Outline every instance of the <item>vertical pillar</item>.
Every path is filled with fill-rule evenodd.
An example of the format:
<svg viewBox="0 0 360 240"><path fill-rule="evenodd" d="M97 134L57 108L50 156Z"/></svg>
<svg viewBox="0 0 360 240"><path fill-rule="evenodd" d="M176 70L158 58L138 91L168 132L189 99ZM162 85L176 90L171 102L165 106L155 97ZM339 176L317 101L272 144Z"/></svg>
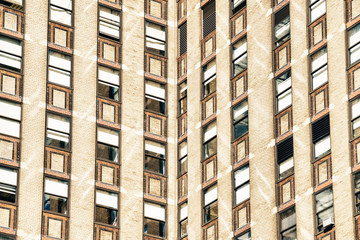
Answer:
<svg viewBox="0 0 360 240"><path fill-rule="evenodd" d="M217 102L217 130L217 156L218 178L218 239L232 239L233 226L232 215L232 209L233 205L232 198L233 194L232 181L232 177L231 138L232 134L231 121L231 107L230 68L230 49L231 45L229 45L230 39L230 16L229 10L231 1L223 0L216 0L216 50L217 84L216 88Z"/></svg>
<svg viewBox="0 0 360 240"><path fill-rule="evenodd" d="M333 182L334 214L335 222L335 234L337 239L354 239L355 231L354 227L353 208L352 184L350 155L349 144L349 122L347 86L346 63L347 54L345 46L346 46L345 15L345 1L327 1L327 23L328 45L329 96L330 116L331 152L332 152Z"/></svg>
<svg viewBox="0 0 360 240"><path fill-rule="evenodd" d="M187 23L188 29L191 34L188 34L187 62L188 70L187 72L188 76L187 80L188 86L188 143L188 193L188 233L189 239L201 239L202 233L202 218L201 173L201 150L202 148L201 143L202 139L201 132L201 114L200 95L201 69L200 65L201 57L201 48L200 44L201 36L201 16L200 1L188 0L187 3L187 10L188 16Z"/></svg>
<svg viewBox="0 0 360 240"><path fill-rule="evenodd" d="M247 36L248 48L248 88L249 95L248 99L249 109L249 139L250 161L250 196L252 231L252 238L257 239L262 239L266 236L267 239L277 239L276 209L275 168L274 149L275 144L274 135L274 121L273 117L274 113L273 100L274 96L273 91L272 43L271 0L264 1L247 1L247 12L248 32Z"/></svg>
<svg viewBox="0 0 360 240"><path fill-rule="evenodd" d="M122 40L123 44L122 53L122 77L121 81L122 91L122 106L121 145L120 149L121 161L120 183L121 187L120 200L120 239L130 239L139 240L143 239L143 167L144 150L143 131L144 127L143 123L144 115L144 76L143 72L144 68L144 0L122 0L123 7Z"/></svg>
<svg viewBox="0 0 360 240"><path fill-rule="evenodd" d="M47 40L48 5L36 0L27 0L25 3L26 14L24 15L25 25L25 36L23 58L23 101L21 131L21 148L20 171L18 187L18 214L17 231L18 239L25 240L37 240L41 238L41 230L43 186L44 145L45 127L45 122L47 62Z"/></svg>

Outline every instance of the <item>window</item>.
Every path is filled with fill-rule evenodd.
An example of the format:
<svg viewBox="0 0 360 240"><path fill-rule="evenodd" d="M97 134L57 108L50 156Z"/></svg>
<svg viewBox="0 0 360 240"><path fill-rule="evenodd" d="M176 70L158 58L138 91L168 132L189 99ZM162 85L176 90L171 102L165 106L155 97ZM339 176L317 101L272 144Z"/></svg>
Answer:
<svg viewBox="0 0 360 240"><path fill-rule="evenodd" d="M107 224L115 226L117 226L118 200L118 194L100 190L96 190L96 204L95 217L95 221L98 222Z"/></svg>
<svg viewBox="0 0 360 240"><path fill-rule="evenodd" d="M179 34L179 56L181 56L185 53L187 52L187 22L184 23L184 24L180 26L178 30Z"/></svg>
<svg viewBox="0 0 360 240"><path fill-rule="evenodd" d="M203 158L204 160L217 153L217 144L216 133L217 135L216 128L216 121L213 121L213 122L209 124L203 128Z"/></svg>
<svg viewBox="0 0 360 240"><path fill-rule="evenodd" d="M330 128L329 115L328 115L317 121L312 124L312 135L314 146L314 151L315 159L319 158L326 154L330 152L331 148L330 141Z"/></svg>
<svg viewBox="0 0 360 240"><path fill-rule="evenodd" d="M251 232L249 231L250 232L245 232L247 233L240 235L242 236L236 237L236 240L251 240Z"/></svg>
<svg viewBox="0 0 360 240"><path fill-rule="evenodd" d="M165 28L165 27L146 21L145 23L146 33L146 44L145 44L148 51L154 53L159 54L163 56L165 56L166 39Z"/></svg>
<svg viewBox="0 0 360 240"><path fill-rule="evenodd" d="M311 24L313 22L321 16L325 14L326 12L326 1L324 0L311 0L310 5L310 20Z"/></svg>
<svg viewBox="0 0 360 240"><path fill-rule="evenodd" d="M165 86L166 85L151 81L147 80L145 82L145 108L146 110L150 110L158 113L165 114Z"/></svg>
<svg viewBox="0 0 360 240"><path fill-rule="evenodd" d="M22 6L23 4L22 5L22 0L5 0L1 1L1 4L8 6L12 6L12 3L13 4L19 5ZM12 7L17 7L19 6L14 6Z"/></svg>
<svg viewBox="0 0 360 240"><path fill-rule="evenodd" d="M119 75L119 71L108 68L103 66L99 66L98 69L98 86L97 88L98 96L111 99L116 101L120 100L120 96L119 86L120 80Z"/></svg>
<svg viewBox="0 0 360 240"><path fill-rule="evenodd" d="M278 113L282 111L284 109L292 104L292 99L291 80L291 76L290 71L289 71L277 78L276 78L275 82L276 88L276 101L277 111Z"/></svg>
<svg viewBox="0 0 360 240"><path fill-rule="evenodd" d="M180 115L186 112L187 110L187 82L186 80L179 85L178 84L178 89L179 107L179 113Z"/></svg>
<svg viewBox="0 0 360 240"><path fill-rule="evenodd" d="M348 32L349 46L349 53L350 65L351 65L360 60L360 24L359 24L353 28Z"/></svg>
<svg viewBox="0 0 360 240"><path fill-rule="evenodd" d="M232 46L232 60L233 72L233 76L236 76L247 68L247 40L245 37L237 42Z"/></svg>
<svg viewBox="0 0 360 240"><path fill-rule="evenodd" d="M216 91L216 62L217 61L213 60L212 61L203 67L203 98L204 98L209 95L215 91Z"/></svg>
<svg viewBox="0 0 360 240"><path fill-rule="evenodd" d="M120 37L120 12L115 10L111 9L101 6L99 6L99 33L107 36L114 37L117 39L121 38Z"/></svg>
<svg viewBox="0 0 360 240"><path fill-rule="evenodd" d="M179 176L183 175L184 174L188 171L187 156L187 141L184 141L179 144Z"/></svg>
<svg viewBox="0 0 360 240"><path fill-rule="evenodd" d="M154 172L162 174L165 174L165 144L160 143L148 140L145 140L145 170Z"/></svg>
<svg viewBox="0 0 360 240"><path fill-rule="evenodd" d="M285 178L285 177L290 175L294 173L294 168L293 157L291 157L287 159L279 163L278 162L279 174L278 178L281 179Z"/></svg>
<svg viewBox="0 0 360 240"><path fill-rule="evenodd" d="M274 27L275 45L276 47L279 46L290 38L290 20L289 9L289 5L288 5L283 8L277 12L275 14L275 29Z"/></svg>
<svg viewBox="0 0 360 240"><path fill-rule="evenodd" d="M51 1L50 10L50 20L53 21L57 22L62 24L71 26L72 24L72 18L71 9L64 8L63 6L68 5L65 3L69 1L64 1L64 3L56 6L52 3L54 2L58 3L62 1Z"/></svg>
<svg viewBox="0 0 360 240"><path fill-rule="evenodd" d="M21 41L0 35L0 67L3 67L17 72L21 72L22 58L21 60L22 54L22 48Z"/></svg>
<svg viewBox="0 0 360 240"><path fill-rule="evenodd" d="M296 240L296 217L295 210L293 209L289 209L284 212L280 213L280 232L281 240Z"/></svg>
<svg viewBox="0 0 360 240"><path fill-rule="evenodd" d="M250 181L249 174L249 167L248 165L244 167L243 167L238 170L234 172L234 176L235 198L235 205L237 205L250 198L250 184L249 179Z"/></svg>
<svg viewBox="0 0 360 240"><path fill-rule="evenodd" d="M327 62L327 48L323 48L311 56L311 70L312 86L312 90L316 89L328 81Z"/></svg>
<svg viewBox="0 0 360 240"><path fill-rule="evenodd" d="M16 203L17 180L17 171L13 169L5 167L0 167L0 200L12 203Z"/></svg>
<svg viewBox="0 0 360 240"><path fill-rule="evenodd" d="M211 221L216 218L217 218L218 214L217 197L217 187L215 184L214 186L207 188L209 189L204 190L204 222L205 224Z"/></svg>
<svg viewBox="0 0 360 240"><path fill-rule="evenodd" d="M204 38L214 31L216 30L216 19L215 4L215 0L213 0L208 3L205 6L202 10L203 32L203 38Z"/></svg>
<svg viewBox="0 0 360 240"><path fill-rule="evenodd" d="M21 105L19 104L4 100L0 100L0 133L16 137L19 137L20 133L20 124L21 116Z"/></svg>
<svg viewBox="0 0 360 240"><path fill-rule="evenodd" d="M161 205L152 203L145 202L144 205L144 217L145 215L144 224L144 233L160 237L165 237L165 207Z"/></svg>
<svg viewBox="0 0 360 240"><path fill-rule="evenodd" d="M330 136L327 136L315 143L314 147L315 149L315 158L318 158L323 155L329 152L330 152Z"/></svg>
<svg viewBox="0 0 360 240"><path fill-rule="evenodd" d="M179 212L180 220L179 226L180 230L180 238L186 236L187 234L188 218L188 207L187 202L180 205L180 214Z"/></svg>
<svg viewBox="0 0 360 240"><path fill-rule="evenodd" d="M106 144L98 143L97 144L97 158L109 160L114 162L118 162L118 148L116 147L111 146Z"/></svg>
<svg viewBox="0 0 360 240"><path fill-rule="evenodd" d="M44 210L63 214L67 214L68 192L68 182L50 178L45 178L45 183L44 204Z"/></svg>
<svg viewBox="0 0 360 240"><path fill-rule="evenodd" d="M60 53L49 50L49 59L48 78L49 82L50 82L68 87L70 87L71 65L71 57Z"/></svg>
<svg viewBox="0 0 360 240"><path fill-rule="evenodd" d="M247 100L246 100L235 106L234 105L233 112L233 125L234 139L238 138L239 137L248 132L248 105Z"/></svg>
<svg viewBox="0 0 360 240"><path fill-rule="evenodd" d="M332 188L329 188L315 195L316 214L316 218L317 228L319 232L323 231L325 227L324 225L323 227L323 223L325 220L332 219L333 221L333 199Z"/></svg>
<svg viewBox="0 0 360 240"><path fill-rule="evenodd" d="M46 144L52 146L62 148L68 150L69 150L69 144L70 136L69 138L70 130L70 118L48 113L47 118L47 127L46 140Z"/></svg>
<svg viewBox="0 0 360 240"><path fill-rule="evenodd" d="M354 187L355 199L355 203L356 213L359 213L360 211L360 172L357 172L354 176Z"/></svg>
<svg viewBox="0 0 360 240"><path fill-rule="evenodd" d="M352 136L353 138L357 138L360 134L360 98L358 98L351 102L351 114Z"/></svg>
<svg viewBox="0 0 360 240"><path fill-rule="evenodd" d="M232 0L232 13L234 14L246 6L246 0Z"/></svg>

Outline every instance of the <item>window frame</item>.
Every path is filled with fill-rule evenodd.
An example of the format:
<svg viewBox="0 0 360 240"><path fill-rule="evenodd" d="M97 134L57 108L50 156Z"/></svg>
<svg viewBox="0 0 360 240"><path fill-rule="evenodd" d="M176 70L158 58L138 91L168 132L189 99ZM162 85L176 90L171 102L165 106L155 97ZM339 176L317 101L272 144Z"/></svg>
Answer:
<svg viewBox="0 0 360 240"><path fill-rule="evenodd" d="M315 22L322 17L327 14L326 9L327 5L326 0L314 0L314 1L315 2L311 3L312 0L309 0L309 5L308 9L309 13L309 22L310 24ZM325 5L325 13L322 14L318 16L314 19L313 20L311 16L312 12L312 7L318 4L319 3L320 3L319 7L322 3L322 1L324 1Z"/></svg>
<svg viewBox="0 0 360 240"><path fill-rule="evenodd" d="M248 104L248 100L247 98L233 106L232 106L231 110L232 109L231 113L232 115L232 141L239 139L245 135L249 132L249 119ZM247 131L238 136L237 137L235 133L236 125L242 122L247 119ZM241 105L242 105L245 104L247 105L242 107L246 108L245 107L248 109L245 112L240 115L241 116L239 119L235 120L234 117L234 111L236 107L240 107L241 109Z"/></svg>
<svg viewBox="0 0 360 240"><path fill-rule="evenodd" d="M203 226L206 225L215 220L218 218L218 187L216 183L215 183L206 188L202 190L202 222ZM216 199L206 204L205 203L205 196L209 189L211 189L212 188L216 188ZM205 217L206 217L205 211L206 213L206 209L211 209L211 207L216 207L217 211L217 216L214 218L207 221L206 221Z"/></svg>
<svg viewBox="0 0 360 240"><path fill-rule="evenodd" d="M152 21L149 19L145 19L144 24L144 41L145 51L151 54L164 58L166 58L168 54L167 49L167 25L163 25L158 23L159 22ZM147 34L147 28L148 23L149 25L151 24L156 25L159 27L163 28L165 30L161 30L165 36L164 35L164 40L160 39L161 38L156 38ZM150 48L146 46L147 44L147 38L149 38L159 42L162 44L164 44L164 54L158 53L156 51L150 50L155 48ZM157 51L161 51L162 50L157 49Z"/></svg>
<svg viewBox="0 0 360 240"><path fill-rule="evenodd" d="M334 198L333 193L332 186L325 188L319 191L314 193L313 195L314 200L314 204L315 216L314 214L315 222L316 232L319 233L324 232L323 224L319 225L319 218L318 214L326 211L332 208L333 214L332 213L332 218L334 218ZM320 211L317 210L316 203L316 196L328 190L331 190L332 200L332 205L328 207L327 208Z"/></svg>
<svg viewBox="0 0 360 240"><path fill-rule="evenodd" d="M291 39L291 29L290 8L290 4L288 3L286 3L274 12L273 13L273 27L272 29L273 43L272 43L274 47L273 48L275 49L279 47L289 40ZM277 40L276 33L276 27L285 21L286 19L286 22L282 27L278 28L278 30L285 26L289 25L289 33L282 37ZM280 23L276 24L276 14L285 9L285 8L289 8L289 12L288 17L284 18ZM287 22L287 18L289 18L288 24Z"/></svg>
<svg viewBox="0 0 360 240"><path fill-rule="evenodd" d="M350 42L350 35L351 31L358 27L359 31L358 35L360 35L360 26L360 22L359 22L353 26L349 29L348 28L346 32L347 34L347 52L348 66L350 67L354 66L360 62L360 39L354 44L351 47ZM351 63L351 50L358 48L357 52L358 50L359 57L355 62Z"/></svg>
<svg viewBox="0 0 360 240"><path fill-rule="evenodd" d="M246 164L245 164L240 167L239 167L232 172L233 191L233 206L236 207L240 206L241 205L250 200L251 195L250 188L250 167L248 163ZM236 203L236 194L237 190L241 188L246 186L247 184L249 187L249 197L238 203ZM248 171L249 177L248 179L237 186L236 185L236 172L240 171L240 170L245 169L245 172L246 171ZM249 169L247 170L246 169L246 168Z"/></svg>
<svg viewBox="0 0 360 240"><path fill-rule="evenodd" d="M309 60L310 78L310 86L311 92L313 92L318 89L320 88L329 82L328 67L328 54L327 47L325 44L325 46L318 49L312 53L309 57L310 58ZM326 50L326 63L324 63L316 68L315 70L312 69L312 65L314 61L313 62L312 57L321 51L323 50ZM326 81L318 85L314 88L314 74L321 72L321 71L326 68L326 71L327 77Z"/></svg>
<svg viewBox="0 0 360 240"><path fill-rule="evenodd" d="M292 207L290 207L284 210L279 213L279 239L283 240L283 233L284 233L290 230L295 229L295 233L296 235L297 231L296 216L296 211L294 206ZM282 229L282 225L281 222L282 218L281 218L283 213L284 215L292 210L292 214L294 214L295 216L295 224L290 226L285 229Z"/></svg>
<svg viewBox="0 0 360 240"><path fill-rule="evenodd" d="M203 161L212 157L213 155L214 157L217 153L217 124L216 119L215 119L202 127L202 159ZM206 157L205 156L205 145L207 145L211 142L213 141L214 139L216 142L216 148L215 153L212 154ZM210 138L205 141L205 128L209 127L211 124L215 124L216 132L216 134Z"/></svg>
<svg viewBox="0 0 360 240"><path fill-rule="evenodd" d="M241 74L247 70L247 36L245 35L237 41L232 44L231 55L231 67L232 65L231 72L231 78L234 78ZM234 59L234 52L237 50L234 50L234 46L238 43L239 43L244 40L245 40L246 50L240 54L236 57ZM236 62L242 60L240 59L245 58L246 66L245 68L236 74L234 73L237 72L233 69L235 69L235 64ZM238 48L237 49L241 48L241 46Z"/></svg>

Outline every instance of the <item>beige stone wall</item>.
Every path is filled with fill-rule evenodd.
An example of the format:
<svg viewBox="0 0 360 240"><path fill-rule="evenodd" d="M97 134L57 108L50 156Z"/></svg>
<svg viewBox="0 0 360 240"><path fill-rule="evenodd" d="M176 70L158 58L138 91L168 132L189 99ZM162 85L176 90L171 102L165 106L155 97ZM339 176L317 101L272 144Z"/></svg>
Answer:
<svg viewBox="0 0 360 240"><path fill-rule="evenodd" d="M201 10L199 7L199 1L195 1L187 0L187 7L188 16L187 20L188 32L193 32L192 34L188 34L187 44L187 63L188 69L187 73L188 93L188 109L187 113L188 119L188 183L188 233L189 239L201 239L202 233L202 217L201 213L202 209L201 202L201 178L202 174L201 167L201 151L202 147L201 142L201 107L200 102L201 82L200 78L201 70L200 66L201 56L200 39L201 41Z"/></svg>
<svg viewBox="0 0 360 240"><path fill-rule="evenodd" d="M216 0L216 47L217 51L216 60L217 84L216 88L217 110L217 128L219 129L217 135L217 155L218 177L218 235L219 239L232 239L233 224L232 221L232 209L233 205L232 200L233 195L231 166L232 162L231 151L231 135L232 131L231 120L231 105L230 70L230 56L231 45L229 45L230 35L230 19L229 10L231 1L223 0Z"/></svg>
<svg viewBox="0 0 360 240"><path fill-rule="evenodd" d="M97 1L86 0L84 1L75 1L74 6L74 24L75 28L74 35L73 81L73 95L72 132L71 137L72 144L70 193L69 230L69 239L84 239L88 240L93 239L94 205L95 154L96 142L96 85L97 81L96 76L97 36L97 29L93 26L97 26Z"/></svg>
<svg viewBox="0 0 360 240"><path fill-rule="evenodd" d="M248 77L249 95L248 99L249 109L249 141L250 163L250 184L251 230L252 238L257 239L277 239L276 214L275 175L274 133L273 88L272 80L273 76L272 69L272 49L271 0L265 0L263 1L247 1L247 12L248 32L247 36L248 48Z"/></svg>
<svg viewBox="0 0 360 240"><path fill-rule="evenodd" d="M123 44L122 53L122 77L121 81L122 87L122 105L121 120L122 124L121 137L121 158L120 183L121 187L120 200L120 239L131 239L138 240L142 239L143 235L143 160L144 156L143 131L144 127L143 123L144 115L144 78L143 74L144 66L144 20L143 16L144 8L144 1L140 0L122 0L123 8L122 22L123 33L122 37Z"/></svg>
<svg viewBox="0 0 360 240"><path fill-rule="evenodd" d="M297 239L302 240L312 239L315 233L313 219L311 216L314 216L313 202L312 163L311 145L312 143L311 139L310 117L309 84L308 49L308 45L307 24L307 15L305 10L299 10L307 8L307 3L301 0L291 0L290 4L291 48L291 59L292 63L291 68L292 90L293 124L293 132L294 153L293 157L294 161L295 183L296 209Z"/></svg>
<svg viewBox="0 0 360 240"><path fill-rule="evenodd" d="M349 128L348 97L347 93L348 85L346 70L346 64L347 52L345 47L338 46L346 46L345 29L345 4L341 1L327 1L327 21L328 51L329 96L330 114L330 125L331 141L333 184L334 211L335 225L335 234L337 239L354 239L355 231L354 227L353 208L352 184L349 142Z"/></svg>
<svg viewBox="0 0 360 240"><path fill-rule="evenodd" d="M23 72L25 76L23 79L23 106L22 111L21 134L20 172L18 186L18 204L17 239L22 240L37 240L41 238L41 228L43 188L44 138L45 140L45 114L47 63L47 43L48 5L40 1L33 0L29 0L25 2L26 15L24 15L25 25L25 38L24 45Z"/></svg>

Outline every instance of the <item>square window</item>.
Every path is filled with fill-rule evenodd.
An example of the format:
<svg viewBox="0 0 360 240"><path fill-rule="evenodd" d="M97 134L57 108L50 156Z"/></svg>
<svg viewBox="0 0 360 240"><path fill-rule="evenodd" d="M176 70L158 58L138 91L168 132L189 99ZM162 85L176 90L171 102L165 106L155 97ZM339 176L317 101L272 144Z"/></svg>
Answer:
<svg viewBox="0 0 360 240"><path fill-rule="evenodd" d="M50 8L50 20L53 21L70 26L72 25L72 16L71 11L51 5Z"/></svg>

